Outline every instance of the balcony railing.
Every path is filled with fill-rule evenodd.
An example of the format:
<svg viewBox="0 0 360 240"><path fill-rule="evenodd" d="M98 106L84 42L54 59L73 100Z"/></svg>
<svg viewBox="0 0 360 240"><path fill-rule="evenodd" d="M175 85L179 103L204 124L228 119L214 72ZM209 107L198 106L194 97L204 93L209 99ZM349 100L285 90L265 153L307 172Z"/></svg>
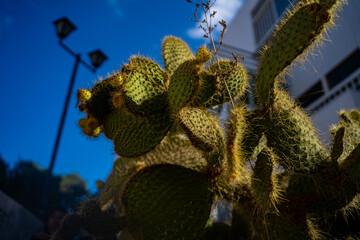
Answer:
<svg viewBox="0 0 360 240"><path fill-rule="evenodd" d="M308 108L310 113L312 113L318 110L326 105L335 99L343 93L344 93L350 89L354 89L356 91L360 92L360 68L359 68L346 78L334 87L328 91L325 92L325 94L310 104L307 108L307 110Z"/></svg>

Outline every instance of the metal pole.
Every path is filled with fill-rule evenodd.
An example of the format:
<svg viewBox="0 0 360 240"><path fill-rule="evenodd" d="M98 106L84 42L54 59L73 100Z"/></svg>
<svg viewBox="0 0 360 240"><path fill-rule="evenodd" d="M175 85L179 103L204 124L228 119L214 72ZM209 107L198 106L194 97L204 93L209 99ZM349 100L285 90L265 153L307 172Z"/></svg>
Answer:
<svg viewBox="0 0 360 240"><path fill-rule="evenodd" d="M72 74L71 80L69 85L65 104L63 110L61 121L59 126L55 144L53 150L51 161L50 165L46 174L44 183L43 188L41 200L40 202L39 213L44 219L45 215L45 209L47 205L48 199L48 192L49 190L52 173L52 172L56 158L58 148L61 137L62 131L64 124L70 99L78 67L80 60L80 54L75 54L76 59Z"/></svg>
<svg viewBox="0 0 360 240"><path fill-rule="evenodd" d="M51 160L50 166L48 169L49 174L51 175L54 165L56 158L57 151L61 136L63 127L65 120L69 103L76 75L76 74L80 60L80 54L76 54L76 61L74 66L72 75L66 99L65 106L64 105L61 121L58 130L57 136Z"/></svg>

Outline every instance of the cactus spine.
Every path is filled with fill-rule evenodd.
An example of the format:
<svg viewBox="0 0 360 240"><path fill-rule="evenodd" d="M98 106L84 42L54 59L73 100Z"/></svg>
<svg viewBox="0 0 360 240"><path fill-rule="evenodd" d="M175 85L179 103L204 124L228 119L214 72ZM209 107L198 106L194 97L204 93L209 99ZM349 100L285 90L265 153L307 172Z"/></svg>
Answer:
<svg viewBox="0 0 360 240"><path fill-rule="evenodd" d="M127 228L136 239L315 239L330 237L332 220L341 213L354 214L360 207L360 114L357 110L340 112L342 119L331 131L334 139L330 150L319 141L310 119L280 86L279 81L294 63L301 60L321 40L323 32L333 25L333 21L344 0L302 0L288 14L277 28L271 40L263 50L256 78L256 110L249 110L241 101L241 97L246 93L249 83L246 69L239 63L221 59L218 64L211 63L211 52L202 46L194 56L189 47L181 39L169 36L164 39L162 48L165 70L149 59L134 57L118 72L96 84L91 90L80 90L78 94L79 108L88 115L79 121L79 125L88 136L96 136L101 132L114 142L116 152L120 155L102 188L97 202L103 210L113 203L119 215L124 218L117 230ZM211 204L221 197L231 201L233 208L231 224L227 225L211 222ZM230 101L229 93L237 102L231 111L228 131L221 130L218 120L205 109ZM91 205L89 209L97 214L75 213L64 221L63 229L67 229L70 223L84 217L99 221L95 216L103 214ZM111 235L114 230L106 230ZM229 88L225 89L224 80Z"/></svg>

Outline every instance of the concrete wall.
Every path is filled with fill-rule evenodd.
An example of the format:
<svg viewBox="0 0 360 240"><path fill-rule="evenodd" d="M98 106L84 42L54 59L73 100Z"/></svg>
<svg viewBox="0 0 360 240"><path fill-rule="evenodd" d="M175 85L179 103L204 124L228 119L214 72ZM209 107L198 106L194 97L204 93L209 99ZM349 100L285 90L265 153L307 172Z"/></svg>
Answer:
<svg viewBox="0 0 360 240"><path fill-rule="evenodd" d="M354 100L354 94L357 92L353 89L350 89L342 94L335 100L328 103L326 107L321 108L312 114L311 117L314 122L315 127L319 130L320 139L326 142L329 142L329 138L330 134L329 132L331 125L336 124L339 120L338 112L342 109L353 109L359 107Z"/></svg>
<svg viewBox="0 0 360 240"><path fill-rule="evenodd" d="M0 190L0 240L29 240L31 236L35 232L39 230L43 227L43 223L38 219L31 213L21 205Z"/></svg>
<svg viewBox="0 0 360 240"><path fill-rule="evenodd" d="M255 37L253 29L253 25L251 15L251 10L255 5L257 1L251 0L246 0L243 4L236 16L232 21L225 34L223 39L223 43L232 46L240 48L252 52L256 52Z"/></svg>

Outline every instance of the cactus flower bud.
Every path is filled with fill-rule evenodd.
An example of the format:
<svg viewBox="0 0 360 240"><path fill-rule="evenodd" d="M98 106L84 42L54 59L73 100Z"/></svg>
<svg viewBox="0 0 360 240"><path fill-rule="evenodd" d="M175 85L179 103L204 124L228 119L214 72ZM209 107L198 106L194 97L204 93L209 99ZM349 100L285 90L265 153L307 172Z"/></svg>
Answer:
<svg viewBox="0 0 360 240"><path fill-rule="evenodd" d="M77 94L77 100L81 102L83 102L88 101L91 97L91 92L85 89L78 89Z"/></svg>

